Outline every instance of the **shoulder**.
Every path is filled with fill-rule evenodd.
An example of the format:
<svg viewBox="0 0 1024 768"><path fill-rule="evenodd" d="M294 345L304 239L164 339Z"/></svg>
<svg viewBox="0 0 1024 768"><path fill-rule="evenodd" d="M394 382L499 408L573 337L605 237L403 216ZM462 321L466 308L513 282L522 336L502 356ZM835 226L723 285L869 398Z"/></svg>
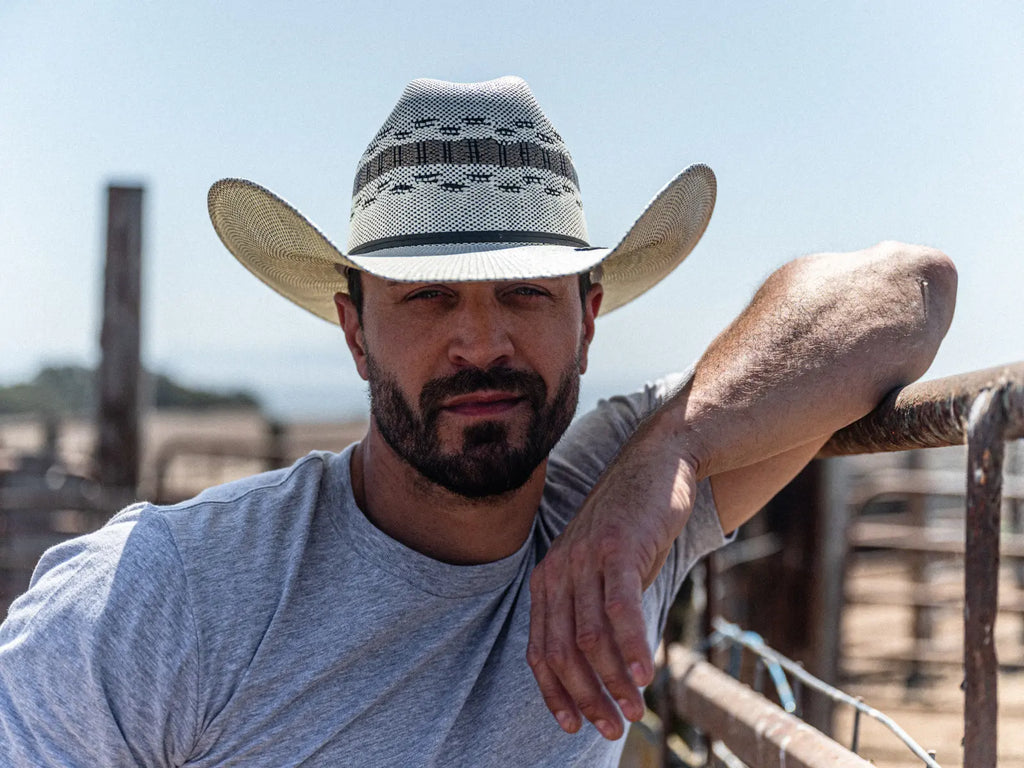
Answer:
<svg viewBox="0 0 1024 768"><path fill-rule="evenodd" d="M194 738L197 695L196 630L181 562L166 527L141 504L126 510L100 531L59 545L45 553L35 571L30 589L13 603L0 632L0 730L11 741L5 746L25 764L126 764L129 754L184 756ZM150 733L153 721L166 723L166 732ZM146 685L145 697L138 696L141 683Z"/></svg>
<svg viewBox="0 0 1024 768"><path fill-rule="evenodd" d="M334 526L328 510L338 507L347 473L348 450L340 454L321 452L309 454L287 468L264 473L206 490L192 499L170 506L147 506L134 514L142 521L163 527L179 563L201 623L205 616L216 622L215 612L226 609L233 598L249 601L246 613L256 615L273 607L281 589L285 588L282 578L303 555L305 543Z"/></svg>
<svg viewBox="0 0 1024 768"><path fill-rule="evenodd" d="M632 392L600 400L596 406L576 419L556 446L549 459L548 481L553 482L580 481L590 477L592 484L617 454L621 447L632 435L643 420L658 408L692 377L692 369L684 372L671 374L643 386Z"/></svg>
<svg viewBox="0 0 1024 768"><path fill-rule="evenodd" d="M175 611L187 614L190 594L233 572L245 572L269 565L265 552L272 552L289 533L288 529L308 525L335 454L310 454L290 467L215 487L179 504L165 506L137 503L116 514L104 527L92 533L61 543L44 553L33 574L30 589L13 604L5 630L16 631L22 622L38 623L41 617L60 622L85 620L98 631L107 626L101 619L106 615L144 615L152 609L171 611L170 602L177 601ZM159 595L163 609L153 603L153 595Z"/></svg>
<svg viewBox="0 0 1024 768"><path fill-rule="evenodd" d="M290 560L301 557L303 542L315 536L309 525L325 495L338 493L338 482L327 482L338 472L342 454L310 454L291 467L216 487L180 504L159 506L143 503L124 509L100 530L50 549L39 562L29 591L16 600L0 630L0 746L5 727L27 756L42 748L62 756L51 763L75 765L82 754L97 758L88 764L121 764L122 754L164 755L169 763L180 764L199 735L202 704L210 697L208 668L222 669L230 683L245 666L224 649L250 659L285 584ZM83 751L77 735L64 726L90 728L90 751ZM152 729L153 722L166 723L167 729Z"/></svg>
<svg viewBox="0 0 1024 768"><path fill-rule="evenodd" d="M181 519L205 515L215 516L219 510L229 509L250 511L263 505L316 499L326 478L335 462L347 454L347 450L343 455L326 452L313 452L300 459L289 467L262 473L210 488L188 500L172 505L153 508L166 517L171 524Z"/></svg>
<svg viewBox="0 0 1024 768"><path fill-rule="evenodd" d="M541 512L542 519L551 522L556 533L561 530L576 511L594 485L644 419L658 408L691 378L692 370L670 374L644 385L631 393L613 396L599 401L593 409L577 417L549 456L544 499Z"/></svg>

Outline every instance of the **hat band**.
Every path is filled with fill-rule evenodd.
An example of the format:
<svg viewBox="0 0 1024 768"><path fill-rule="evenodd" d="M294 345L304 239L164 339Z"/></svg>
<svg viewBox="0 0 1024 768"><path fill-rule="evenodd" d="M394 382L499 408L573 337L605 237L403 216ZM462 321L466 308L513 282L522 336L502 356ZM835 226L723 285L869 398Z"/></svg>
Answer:
<svg viewBox="0 0 1024 768"><path fill-rule="evenodd" d="M367 242L348 251L352 256L390 248L423 245L442 245L468 243L521 243L555 245L584 248L590 247L586 241L562 234L525 231L490 230L486 231L450 232L413 234L383 238Z"/></svg>
<svg viewBox="0 0 1024 768"><path fill-rule="evenodd" d="M357 171L352 192L354 197L367 185L397 168L431 165L441 165L453 168L464 166L493 166L503 168L530 168L547 171L562 176L578 188L579 184L577 173L568 154L552 147L526 141L508 143L492 138L448 140L431 139L389 146L370 156ZM474 174L474 181L488 181L490 174L482 172ZM552 145L555 141L545 134L538 132L538 137ZM425 174L427 181L437 181L436 174ZM533 183L541 183L542 179L538 176Z"/></svg>

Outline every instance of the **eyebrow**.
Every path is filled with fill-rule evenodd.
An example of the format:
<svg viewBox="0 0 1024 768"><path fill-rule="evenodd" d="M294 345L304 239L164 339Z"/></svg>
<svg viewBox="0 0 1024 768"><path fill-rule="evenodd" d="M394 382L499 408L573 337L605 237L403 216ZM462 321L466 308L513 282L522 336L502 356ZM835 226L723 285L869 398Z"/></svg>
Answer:
<svg viewBox="0 0 1024 768"><path fill-rule="evenodd" d="M428 284L433 281L419 281L397 280L385 280L385 287L391 289L389 288L409 287L420 284ZM433 282L439 282L438 280Z"/></svg>

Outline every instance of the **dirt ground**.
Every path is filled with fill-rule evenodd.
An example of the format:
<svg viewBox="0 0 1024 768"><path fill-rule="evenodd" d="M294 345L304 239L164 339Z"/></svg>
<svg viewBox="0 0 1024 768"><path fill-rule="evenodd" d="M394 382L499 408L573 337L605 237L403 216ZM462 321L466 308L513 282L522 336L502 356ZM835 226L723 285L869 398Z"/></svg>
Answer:
<svg viewBox="0 0 1024 768"><path fill-rule="evenodd" d="M890 716L926 750L934 750L941 766L960 766L963 761L961 743L964 731L964 702L962 689L963 611L956 607L933 611L932 639L922 647L935 662L920 667L916 686L906 684L915 668L907 658L914 650L912 609L907 606L848 604L843 616L843 689ZM998 615L995 630L997 657L1001 667L997 687L999 700L998 751L1000 768L1024 768L1024 615L1006 612ZM908 595L911 585L906 564L890 556L855 559L848 575L848 591ZM874 721L861 718L860 754L880 766L918 766L922 765L888 729ZM935 595L954 600L963 594L963 573L959 563L951 562L932 575ZM1020 601L1021 591L1008 564L1003 566L1000 587L1001 602ZM837 713L836 738L848 746L852 733L852 716L848 709Z"/></svg>

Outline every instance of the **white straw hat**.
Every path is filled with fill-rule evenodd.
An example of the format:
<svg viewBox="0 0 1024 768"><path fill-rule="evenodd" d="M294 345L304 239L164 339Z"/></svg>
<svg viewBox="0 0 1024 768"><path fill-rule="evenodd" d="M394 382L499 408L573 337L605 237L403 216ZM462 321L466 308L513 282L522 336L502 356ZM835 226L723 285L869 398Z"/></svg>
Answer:
<svg viewBox="0 0 1024 768"><path fill-rule="evenodd" d="M361 159L353 186L348 254L342 252L294 207L256 183L239 179L222 179L211 187L207 201L213 225L228 250L248 269L277 292L327 321L337 322L333 294L347 291L346 268L356 268L394 281L464 281L554 277L592 271L604 288L601 315L623 305L661 281L693 250L706 228L716 200L715 174L704 164L688 167L660 191L614 249L589 246L576 172L564 143L541 110L526 82L514 76L485 82L464 84L424 79L412 81Z"/></svg>

